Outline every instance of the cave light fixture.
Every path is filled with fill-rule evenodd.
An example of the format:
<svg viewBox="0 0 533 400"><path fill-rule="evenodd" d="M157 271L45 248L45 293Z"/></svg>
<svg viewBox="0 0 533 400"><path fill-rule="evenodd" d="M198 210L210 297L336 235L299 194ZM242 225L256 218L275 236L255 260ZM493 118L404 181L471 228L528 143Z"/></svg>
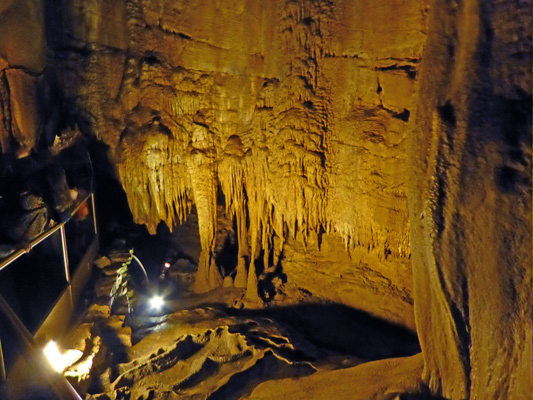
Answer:
<svg viewBox="0 0 533 400"><path fill-rule="evenodd" d="M163 297L159 295L155 295L149 300L150 308L155 311L160 311L162 308L164 304L164 302Z"/></svg>
<svg viewBox="0 0 533 400"><path fill-rule="evenodd" d="M77 350L68 350L62 354L56 344L52 339L46 346L43 350L46 357L55 371L62 373L69 367L75 363L80 359L84 352Z"/></svg>

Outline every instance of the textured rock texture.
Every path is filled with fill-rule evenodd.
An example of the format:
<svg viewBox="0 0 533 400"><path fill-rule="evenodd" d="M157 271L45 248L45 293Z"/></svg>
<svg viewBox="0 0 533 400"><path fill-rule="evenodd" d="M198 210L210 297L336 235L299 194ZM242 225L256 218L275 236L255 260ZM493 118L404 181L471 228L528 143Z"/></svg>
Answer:
<svg viewBox="0 0 533 400"><path fill-rule="evenodd" d="M0 53L0 57L8 61L13 68L21 68L33 73L42 73L45 65L45 53L46 51L44 25L43 2L39 0L4 0L0 5ZM0 69L2 69L3 62L0 60Z"/></svg>
<svg viewBox="0 0 533 400"><path fill-rule="evenodd" d="M49 36L53 55L51 60L68 98L73 98L88 120L95 135L108 145L135 219L154 232L160 220L171 226L184 220L193 203L196 207L203 250L197 281L198 291L208 290L223 282L210 256L215 242L217 190L225 195L228 212L235 217L239 243L239 260L235 286L248 287L248 299L257 301L257 273L276 265L287 239L297 237L305 243L311 234L340 236L345 241L325 256L356 248L373 254L375 260L386 258L393 285L410 293L410 250L405 167L407 126L413 102L412 95L424 39L424 2L411 2L253 1L231 2L197 1L64 2L62 12L50 8L47 19L56 21ZM412 308L408 301L392 318L412 327ZM374 306L376 314L388 318L392 313ZM368 266L370 270L384 267L379 261ZM377 296L386 299L391 292L384 290ZM355 293L347 303L357 305ZM314 269L312 259L305 268ZM259 260L256 272L253 259ZM340 286L345 281L337 275Z"/></svg>
<svg viewBox="0 0 533 400"><path fill-rule="evenodd" d="M471 0L463 2L435 2L420 80L417 112L414 120L408 156L410 167L409 197L411 222L416 321L425 359L425 377L431 389L447 398L496 398L519 399L530 397L532 392L531 367L532 346L531 295L532 282L531 235L531 110L531 2L488 2Z"/></svg>
<svg viewBox="0 0 533 400"><path fill-rule="evenodd" d="M39 0L10 1L1 2L0 8L0 154L4 154L10 151L18 152L20 156L26 156L35 146L39 136L41 111L39 105L38 96L39 80L42 76L45 65L45 51L43 13L43 6Z"/></svg>
<svg viewBox="0 0 533 400"><path fill-rule="evenodd" d="M62 338L57 338L60 349L76 349L86 355L93 354L90 374L80 373L85 362L81 359L69 367L66 375L79 378L72 382L83 398L90 394L96 399L144 398L159 399L193 399L197 398L224 399L260 398L254 392L263 382L291 378L296 379L313 374L332 377L349 376L350 367L380 359L417 354L420 350L416 337L408 331L370 317L366 314L338 304L304 304L256 309L239 309L223 306L222 302L231 304L243 294L237 289L219 289L198 296L187 283L178 291L167 291L165 315L150 315L142 311L142 294L137 291L133 297L135 316L124 319L124 315L110 315L97 310L109 309L109 293L117 278L117 270L128 253L112 251L109 255L110 262L96 281L92 305L85 313L78 325ZM415 381L419 387L423 358L419 353L411 369L395 374L389 374L398 364L397 358L390 361L390 368L381 371L382 375L390 375L374 392L378 393L392 381L400 394ZM192 275L194 271L180 261L170 267L167 283L171 285L191 280L183 279L184 275ZM331 386L319 381L322 392L331 394ZM300 383L308 392L316 389L305 380ZM128 309L124 301L118 308ZM341 367L345 374L334 373ZM271 385L267 385L267 393L272 393ZM289 398L308 398L300 396L290 395ZM398 379L399 375L410 379ZM211 302L216 297L218 304ZM368 378L362 375L361 381Z"/></svg>
<svg viewBox="0 0 533 400"><path fill-rule="evenodd" d="M409 399L403 394L417 392L422 388L419 378L423 368L423 361L420 354L409 358L393 359L368 363L355 367L317 373L305 379L287 379L262 383L254 390L249 398L257 400L272 400L280 398L280 387L284 388L283 395L289 398L322 399L329 399L332 395L332 387L335 387L335 399L367 400L382 399ZM422 400L429 397L413 397Z"/></svg>
<svg viewBox="0 0 533 400"><path fill-rule="evenodd" d="M371 398L390 398L425 384L433 394L452 399L524 399L531 393L531 47L531 2L527 0L403 1L277 0L273 1L59 0L43 3L36 0L11 0L0 4L0 144L3 152L29 153L41 135L53 134L52 122L66 115L106 144L136 220L154 231L161 220L172 226L182 221L195 204L202 249L196 281L198 291L210 290L224 282L213 256L217 230L217 205L224 196L228 214L234 218L239 247L234 286L247 288L247 300L258 303L264 277L282 268L286 285L326 300L340 301L412 328L412 303L425 366L419 380L420 358L358 366L353 376L371 376L377 367L413 371L393 392L382 386ZM280 396L293 390L289 384L278 387ZM267 397L270 387L258 388L257 396Z"/></svg>
<svg viewBox="0 0 533 400"><path fill-rule="evenodd" d="M412 278L409 260L402 261L357 247L349 252L342 250L343 242L339 235L329 234L322 237L319 248L317 235L310 235L307 247L299 240L289 240L284 247L283 271L287 276L287 281L280 289L286 297L275 295L274 303L289 303L296 301L318 299L328 300L365 310L384 319L406 326L414 331L416 327L413 313Z"/></svg>

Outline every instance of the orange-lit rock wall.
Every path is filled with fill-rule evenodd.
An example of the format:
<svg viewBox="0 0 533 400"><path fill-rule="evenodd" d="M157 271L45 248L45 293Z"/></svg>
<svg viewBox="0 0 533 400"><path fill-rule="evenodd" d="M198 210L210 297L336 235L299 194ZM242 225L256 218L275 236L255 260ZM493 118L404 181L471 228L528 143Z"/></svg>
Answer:
<svg viewBox="0 0 533 400"><path fill-rule="evenodd" d="M109 146L109 155L126 192L135 219L154 231L160 220L171 226L185 218L192 205L196 206L203 250L197 283L199 291L219 285L222 279L210 259L216 230L217 190L223 191L229 212L235 215L240 245L236 286L247 287L250 300L257 300L257 277L250 260L261 256L261 249L270 249L275 265L280 256L288 284L322 298L347 304L410 327L416 326L422 345L425 368L423 379L434 393L452 399L524 399L531 393L531 1L303 1L164 1L58 1L43 7L39 1L19 0L0 4L0 142L3 152L15 151L23 155L32 148L55 106L34 100L50 89L73 111L87 131Z"/></svg>
<svg viewBox="0 0 533 400"><path fill-rule="evenodd" d="M44 74L45 62L45 43L43 6L39 0L5 0L0 6L0 153L16 152L21 155L28 154L36 144L41 129L40 122L41 111L38 103L39 89Z"/></svg>
<svg viewBox="0 0 533 400"><path fill-rule="evenodd" d="M243 235L248 234L248 246L241 237L239 253L243 258L235 284L250 287L250 298L254 299L255 273L247 274L246 267L262 248L280 254L285 242L298 235L302 241L322 230L342 239L333 252L351 251L356 257L344 267L352 270L362 263L361 250L377 261L366 266L391 282L389 286L371 290L383 299L391 295L392 286L408 294L401 301L410 298L410 249L405 166L407 125L413 109L413 91L424 41L425 2L278 1L194 2L174 1L84 2L49 13L48 18L57 21L49 36L55 68L66 93L85 112L94 134L108 145L136 220L154 231L160 220L171 226L184 219L192 203L196 205L204 253L198 285L199 290L205 290L220 282L208 260L215 232L216 193L219 185ZM412 298L394 313L374 306L372 312L413 327ZM300 283L302 287L319 279L312 261L301 266L317 277ZM351 284L340 276L330 276L349 293ZM359 296L344 296L346 304L357 305ZM306 289L326 295L320 285Z"/></svg>
<svg viewBox="0 0 533 400"><path fill-rule="evenodd" d="M413 121L408 155L410 175L408 189L410 206L416 321L425 359L425 376L432 390L450 399L524 399L531 396L533 383L531 378L532 346L531 292L532 284L531 233L531 167L531 113L532 109L531 88L531 3L509 1L491 2L470 0L461 3L437 1L429 23L428 41L420 74L417 111Z"/></svg>

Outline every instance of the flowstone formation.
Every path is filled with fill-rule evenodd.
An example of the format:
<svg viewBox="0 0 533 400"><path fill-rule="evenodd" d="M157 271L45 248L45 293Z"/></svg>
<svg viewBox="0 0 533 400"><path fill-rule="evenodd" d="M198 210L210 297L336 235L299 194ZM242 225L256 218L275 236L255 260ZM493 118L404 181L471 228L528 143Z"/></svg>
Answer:
<svg viewBox="0 0 533 400"><path fill-rule="evenodd" d="M441 1L433 12L420 80L419 101L411 135L409 157L411 176L409 185L416 323L425 359L424 377L432 391L451 399L470 398L474 399L491 398L521 399L531 396L533 382L531 378L532 340L531 289L532 285L531 216L532 187L531 172L532 121L531 70L531 3L506 1L495 3L467 1L459 5Z"/></svg>
<svg viewBox="0 0 533 400"><path fill-rule="evenodd" d="M407 1L398 8L386 1L372 3L319 1L240 1L230 5L224 2L142 1L95 3L97 2L63 2L62 9L49 9L47 18L56 21L49 34L51 61L67 98L72 98L90 124L92 133L108 145L136 221L147 225L153 233L161 220L171 227L184 219L194 203L197 211L203 252L197 279L197 291L206 291L221 284L223 278L212 261L218 192L223 193L228 212L236 219L239 249L235 286L246 287L248 299L258 301L257 273L276 267L287 241L320 243L322 234L340 238L336 251L357 251L351 264L362 262L359 250L376 255L368 267L391 281L391 286L411 293L409 257L409 227L405 186L405 140L424 37L425 4ZM407 301L401 314L377 307L369 311L413 327L412 301ZM356 295L344 296L347 304L356 304ZM384 288L379 297L386 298L391 290ZM384 267L379 261L387 259L391 266Z"/></svg>

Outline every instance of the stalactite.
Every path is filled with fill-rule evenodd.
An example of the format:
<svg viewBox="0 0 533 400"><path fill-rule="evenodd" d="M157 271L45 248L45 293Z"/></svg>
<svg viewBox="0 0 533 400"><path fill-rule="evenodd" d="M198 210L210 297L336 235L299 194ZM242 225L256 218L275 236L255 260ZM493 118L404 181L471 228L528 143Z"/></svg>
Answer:
<svg viewBox="0 0 533 400"><path fill-rule="evenodd" d="M283 60L284 72L277 77L245 76L168 66L173 60L152 64L126 60L122 89L123 102L131 114L121 133L117 153L119 173L136 221L147 225L151 232L155 232L158 223L163 220L169 227L184 220L194 202L197 208L202 249L197 290L209 290L220 281L211 255L216 229L216 193L219 184L226 200L226 211L237 225L238 253L234 287L248 288L253 298L257 290L256 261L267 270L278 265L285 241L290 238L302 240L306 245L317 232L336 232L343 238L348 253L359 247L376 251L384 257L389 253L399 257L409 257L410 248L406 213L382 206L389 215L382 217L376 209L380 194L367 194L369 186L381 188L384 179L371 186L364 181L371 173L365 165L368 148L358 142L349 158L361 175L351 177L355 184L343 182L335 165L339 144L334 144L336 125L329 79L324 75L329 35L324 29L335 8L329 1L312 3L297 1L285 3L277 39L286 51ZM358 122L351 126L353 137L368 135L370 144L383 139L392 118L386 111L363 108L349 116ZM345 200L353 184L358 194L357 207ZM402 185L385 194L406 201ZM391 220L402 229L388 229L387 225ZM134 81L140 81L139 94L132 89ZM375 224L382 218L387 223Z"/></svg>
<svg viewBox="0 0 533 400"><path fill-rule="evenodd" d="M175 223L183 221L190 210L192 202L192 196L190 178L186 165L177 157L174 149L175 141L166 135L158 132L148 134L137 134L125 137L118 152L118 172L126 192L133 216L138 222L146 224L150 232L155 233L158 223L163 220L171 230Z"/></svg>
<svg viewBox="0 0 533 400"><path fill-rule="evenodd" d="M216 229L216 193L218 184L212 157L209 153L205 153L194 148L191 155L188 159L188 165L197 212L202 254L195 285L195 290L198 292L208 291L222 284L222 278L216 266L212 260L211 253L213 249Z"/></svg>
<svg viewBox="0 0 533 400"><path fill-rule="evenodd" d="M246 259L251 257L248 242L248 231L246 222L247 218L247 205L244 190L243 173L241 161L244 156L241 139L235 135L229 138L224 151L224 157L219 165L218 172L222 190L226 198L226 211L230 217L235 218L237 227L238 243L238 258L237 271L234 283L235 287L245 288L247 284L248 275L246 267Z"/></svg>

